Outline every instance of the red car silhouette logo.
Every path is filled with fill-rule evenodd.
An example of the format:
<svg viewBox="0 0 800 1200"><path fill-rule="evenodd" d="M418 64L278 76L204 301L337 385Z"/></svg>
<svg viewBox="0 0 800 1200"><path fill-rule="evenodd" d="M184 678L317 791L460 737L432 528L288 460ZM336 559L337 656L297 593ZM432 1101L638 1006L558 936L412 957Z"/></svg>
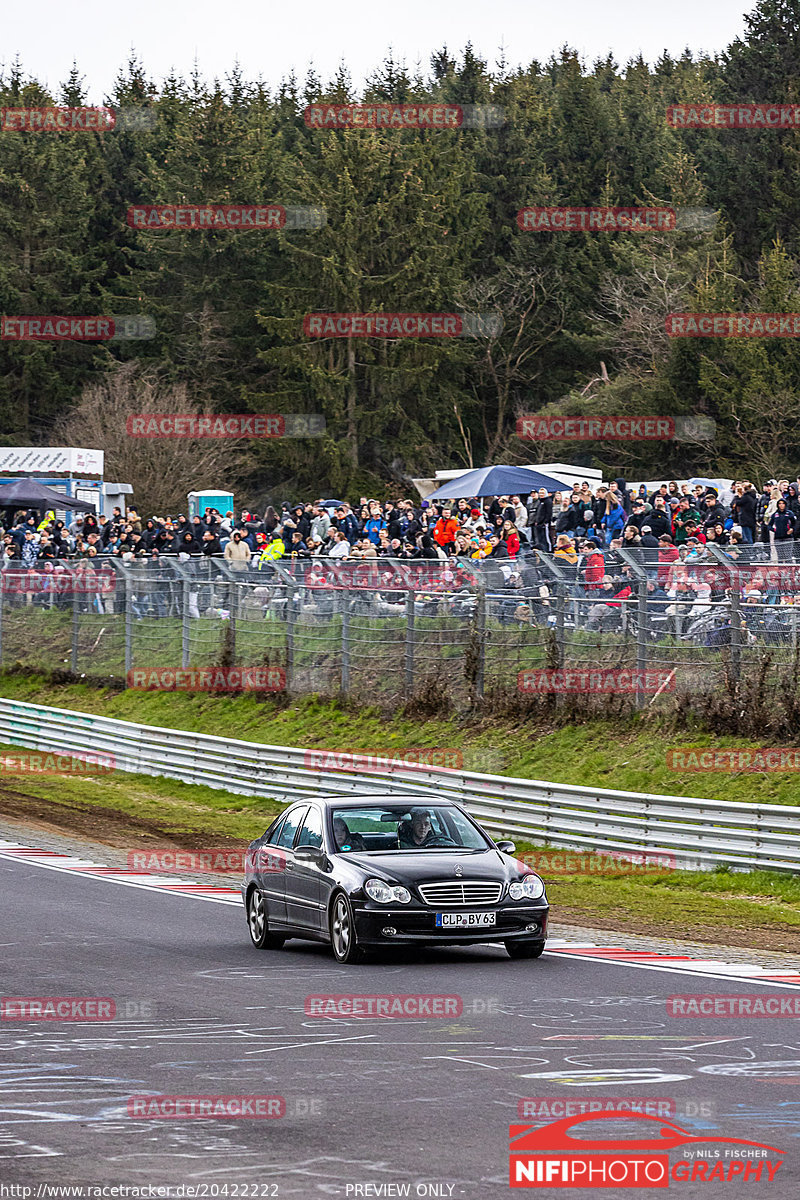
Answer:
<svg viewBox="0 0 800 1200"><path fill-rule="evenodd" d="M662 1118L627 1112L608 1112L568 1117L541 1127L517 1124L510 1126L510 1151L515 1154L533 1152L548 1153L568 1151L579 1153L593 1150L612 1151L637 1151L664 1152L679 1146L709 1142L741 1145L764 1149L780 1155L784 1152L772 1146L753 1141L707 1134L696 1137L672 1122L667 1122ZM597 1140L572 1137L569 1132L574 1126L589 1122L614 1120L645 1122L652 1136L645 1138L601 1139Z"/></svg>

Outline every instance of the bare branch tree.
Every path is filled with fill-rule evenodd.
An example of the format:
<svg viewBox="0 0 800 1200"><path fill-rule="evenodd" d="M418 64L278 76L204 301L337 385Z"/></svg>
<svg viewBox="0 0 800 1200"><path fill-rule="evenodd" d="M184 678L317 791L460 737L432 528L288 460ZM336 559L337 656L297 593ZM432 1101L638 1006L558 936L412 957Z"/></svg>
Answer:
<svg viewBox="0 0 800 1200"><path fill-rule="evenodd" d="M245 442L220 439L130 437L126 431L127 417L137 414L152 415L201 414L197 404L189 395L184 384L165 384L154 371L140 368L136 363L126 363L113 368L104 379L85 388L74 408L58 422L54 431L60 442L66 445L87 445L105 451L105 477L133 484L135 501L141 511L161 514L185 511L188 491L220 486L235 492L252 465L252 452Z"/></svg>

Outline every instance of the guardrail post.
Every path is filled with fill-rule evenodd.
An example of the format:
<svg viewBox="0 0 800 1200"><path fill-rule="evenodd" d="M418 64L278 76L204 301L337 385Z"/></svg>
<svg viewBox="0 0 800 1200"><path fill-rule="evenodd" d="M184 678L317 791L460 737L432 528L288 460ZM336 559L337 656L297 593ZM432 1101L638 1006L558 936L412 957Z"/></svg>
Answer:
<svg viewBox="0 0 800 1200"><path fill-rule="evenodd" d="M130 576L127 572L124 578L125 588L125 600L124 621L125 641L124 650L126 679L133 666L132 637L133 616L132 595L132 582Z"/></svg>
<svg viewBox="0 0 800 1200"><path fill-rule="evenodd" d="M406 595L405 675L405 690L408 695L413 694L414 682L415 634L415 594L413 589L408 589Z"/></svg>
<svg viewBox="0 0 800 1200"><path fill-rule="evenodd" d="M76 585L74 567L71 572L72 590L72 610L71 633L71 670L74 675L78 670L79 636L79 617L80 613L79 604L79 591Z"/></svg>
<svg viewBox="0 0 800 1200"><path fill-rule="evenodd" d="M350 653L351 649L350 636L350 595L343 589L341 593L342 605L341 650L341 692L346 695L350 689Z"/></svg>
<svg viewBox="0 0 800 1200"><path fill-rule="evenodd" d="M188 668L190 664L190 627L189 610L190 586L188 578L184 577L181 584L182 591L181 608L181 618L182 668Z"/></svg>

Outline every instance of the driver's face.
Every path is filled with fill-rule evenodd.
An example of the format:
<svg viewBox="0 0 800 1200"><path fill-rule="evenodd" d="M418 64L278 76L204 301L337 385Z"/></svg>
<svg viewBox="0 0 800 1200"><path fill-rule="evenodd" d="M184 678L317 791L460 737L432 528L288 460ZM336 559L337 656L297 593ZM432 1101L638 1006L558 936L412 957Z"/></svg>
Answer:
<svg viewBox="0 0 800 1200"><path fill-rule="evenodd" d="M412 832L414 837L417 841L421 841L431 832L431 822L429 816L422 814L415 814L412 818Z"/></svg>

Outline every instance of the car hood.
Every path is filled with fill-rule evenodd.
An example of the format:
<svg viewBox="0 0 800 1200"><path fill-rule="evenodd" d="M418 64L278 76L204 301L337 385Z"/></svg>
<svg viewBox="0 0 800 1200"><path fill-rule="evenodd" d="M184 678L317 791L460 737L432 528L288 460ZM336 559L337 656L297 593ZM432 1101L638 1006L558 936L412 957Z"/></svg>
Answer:
<svg viewBox="0 0 800 1200"><path fill-rule="evenodd" d="M351 853L347 855L347 862L357 866L366 874L405 884L431 881L468 880L505 880L518 877L519 867L515 860L494 849L483 851L457 851L441 849L428 850ZM461 876L455 873L456 866L461 867Z"/></svg>

